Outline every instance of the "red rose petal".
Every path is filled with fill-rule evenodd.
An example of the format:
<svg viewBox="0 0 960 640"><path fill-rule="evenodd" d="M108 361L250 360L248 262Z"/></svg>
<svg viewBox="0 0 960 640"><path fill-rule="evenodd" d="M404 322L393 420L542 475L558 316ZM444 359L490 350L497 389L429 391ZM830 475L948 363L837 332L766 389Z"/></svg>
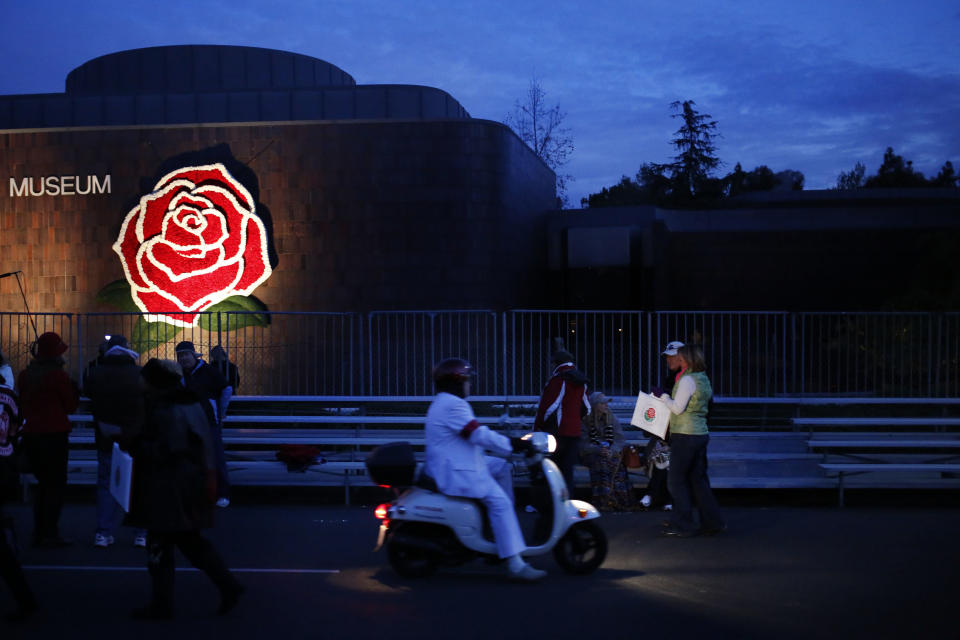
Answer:
<svg viewBox="0 0 960 640"><path fill-rule="evenodd" d="M186 185L173 185L166 187L163 191L155 192L141 199L142 219L142 237L144 241L162 233L162 227L172 200L186 189Z"/></svg>
<svg viewBox="0 0 960 640"><path fill-rule="evenodd" d="M159 243L152 247L151 255L144 257L144 263L151 266L144 268L150 280L157 286L160 280L165 280L170 277L162 272L157 265L163 265L176 276L180 276L214 268L222 259L222 254L219 248L203 252L198 246L196 254L179 251L165 244ZM165 287L160 287L165 290L170 290Z"/></svg>
<svg viewBox="0 0 960 640"><path fill-rule="evenodd" d="M268 260L264 246L261 226L258 220L251 217L246 220L246 226L247 234L246 249L243 256L244 269L240 281L236 284L237 291L246 291L257 283L269 269Z"/></svg>

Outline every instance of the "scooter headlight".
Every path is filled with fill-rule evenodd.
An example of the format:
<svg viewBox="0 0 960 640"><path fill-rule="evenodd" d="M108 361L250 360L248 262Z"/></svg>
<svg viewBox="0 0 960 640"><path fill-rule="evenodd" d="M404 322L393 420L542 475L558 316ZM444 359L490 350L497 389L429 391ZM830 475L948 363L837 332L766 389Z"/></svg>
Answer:
<svg viewBox="0 0 960 640"><path fill-rule="evenodd" d="M534 432L523 435L521 439L531 441L537 451L543 453L552 453L556 451L557 445L556 438L551 434L544 432Z"/></svg>

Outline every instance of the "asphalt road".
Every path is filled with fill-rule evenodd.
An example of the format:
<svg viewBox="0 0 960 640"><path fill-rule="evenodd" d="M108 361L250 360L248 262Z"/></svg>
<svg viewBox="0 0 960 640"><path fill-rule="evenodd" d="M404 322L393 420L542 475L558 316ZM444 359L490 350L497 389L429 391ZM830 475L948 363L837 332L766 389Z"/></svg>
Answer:
<svg viewBox="0 0 960 640"><path fill-rule="evenodd" d="M567 576L548 555L532 561L551 575L539 585L506 583L501 568L478 563L443 571L428 580L411 581L400 578L387 566L385 554L372 552L377 530L371 507L298 504L237 504L218 512L218 526L208 533L248 590L237 609L226 617L216 617L217 593L203 575L185 568L177 574L177 619L169 622L131 621L129 611L147 601L150 590L143 549L133 549L131 532L125 529L114 548L92 548L93 503L73 502L66 507L62 529L77 545L60 550L23 549L21 559L43 608L34 618L14 628L0 621L0 638L63 639L232 638L568 638L959 638L956 573L960 565L960 509L949 507L726 507L730 531L714 538L670 539L658 537L661 511L613 515L601 519L610 541L610 553L602 569L587 577ZM30 507L16 504L8 509L16 518L23 539L29 534ZM13 607L9 594L0 589L0 611Z"/></svg>

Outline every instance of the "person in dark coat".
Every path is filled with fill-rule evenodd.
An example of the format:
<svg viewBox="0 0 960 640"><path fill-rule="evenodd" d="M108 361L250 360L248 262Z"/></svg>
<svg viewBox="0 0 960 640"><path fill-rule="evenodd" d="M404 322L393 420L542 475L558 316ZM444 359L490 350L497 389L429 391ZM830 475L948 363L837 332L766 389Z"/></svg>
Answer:
<svg viewBox="0 0 960 640"><path fill-rule="evenodd" d="M574 491L574 466L579 463L580 442L582 433L582 419L590 413L591 409L588 396L588 379L574 364L572 355L564 349L560 348L551 355L551 363L554 368L541 396L533 428L538 431L546 431L555 435L557 439L557 450L552 456L559 468L572 495Z"/></svg>
<svg viewBox="0 0 960 640"><path fill-rule="evenodd" d="M239 379L239 370L236 364L230 361L228 355L221 345L216 345L210 351L210 364L219 370L226 380L228 384L232 389L232 395L238 395Z"/></svg>
<svg viewBox="0 0 960 640"><path fill-rule="evenodd" d="M127 339L121 335L112 335L100 363L89 371L84 382L84 394L90 398L94 423L98 465L96 506L97 526L94 536L94 546L107 547L113 544L115 531L123 520L123 510L110 491L110 477L114 442L123 444L133 439L143 423L143 397L140 386L140 368L137 362L139 354L130 349ZM146 531L139 530L134 532L134 545L146 547Z"/></svg>
<svg viewBox="0 0 960 640"><path fill-rule="evenodd" d="M141 371L145 393L145 420L140 435L135 439L131 451L135 467L128 524L147 528L148 569L152 580L152 601L146 606L134 611L134 617L142 619L161 619L174 617L174 546L178 547L191 564L206 574L218 588L221 598L218 614L226 614L235 606L244 589L229 570L211 543L201 535L201 529L212 527L216 487L215 460L209 425L202 398L182 386L182 370L176 362L151 358Z"/></svg>
<svg viewBox="0 0 960 640"><path fill-rule="evenodd" d="M216 457L217 481L217 506L226 507L230 502L230 486L222 437L222 423L227 411L227 407L233 394L233 389L217 368L201 359L192 342L184 340L175 346L177 361L183 370L185 386L206 401L204 405L210 424Z"/></svg>
<svg viewBox="0 0 960 640"><path fill-rule="evenodd" d="M17 608L5 616L9 622L20 622L31 616L37 608L37 602L17 558L13 523L12 518L3 513L2 506L19 485L17 473L13 462L14 444L20 425L20 418L16 395L8 384L0 384L0 577L9 587L17 603Z"/></svg>
<svg viewBox="0 0 960 640"><path fill-rule="evenodd" d="M35 547L47 548L67 546L72 542L60 536L59 523L67 482L69 432L73 429L68 416L76 410L79 402L79 388L64 370L65 361L62 357L69 347L56 332L47 332L39 336L34 346L34 358L20 374L18 380L21 413L24 419L24 443L28 461L37 481L34 503L34 524L33 543Z"/></svg>

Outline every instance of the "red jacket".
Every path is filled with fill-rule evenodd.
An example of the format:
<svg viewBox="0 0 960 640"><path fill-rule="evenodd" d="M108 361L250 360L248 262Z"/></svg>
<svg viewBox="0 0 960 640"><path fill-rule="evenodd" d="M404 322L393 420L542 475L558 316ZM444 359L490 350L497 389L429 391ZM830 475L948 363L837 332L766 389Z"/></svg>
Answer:
<svg viewBox="0 0 960 640"><path fill-rule="evenodd" d="M20 411L25 423L23 427L24 434L36 434L67 433L72 429L68 416L77 409L79 402L79 391L77 385L71 380L58 361L41 361L35 360L18 376L18 389L20 396Z"/></svg>
<svg viewBox="0 0 960 640"><path fill-rule="evenodd" d="M571 361L560 365L555 369L542 394L534 424L535 430L547 431L559 436L579 437L581 433L582 417L590 413L590 406L587 394L587 380L583 373L576 369Z"/></svg>

